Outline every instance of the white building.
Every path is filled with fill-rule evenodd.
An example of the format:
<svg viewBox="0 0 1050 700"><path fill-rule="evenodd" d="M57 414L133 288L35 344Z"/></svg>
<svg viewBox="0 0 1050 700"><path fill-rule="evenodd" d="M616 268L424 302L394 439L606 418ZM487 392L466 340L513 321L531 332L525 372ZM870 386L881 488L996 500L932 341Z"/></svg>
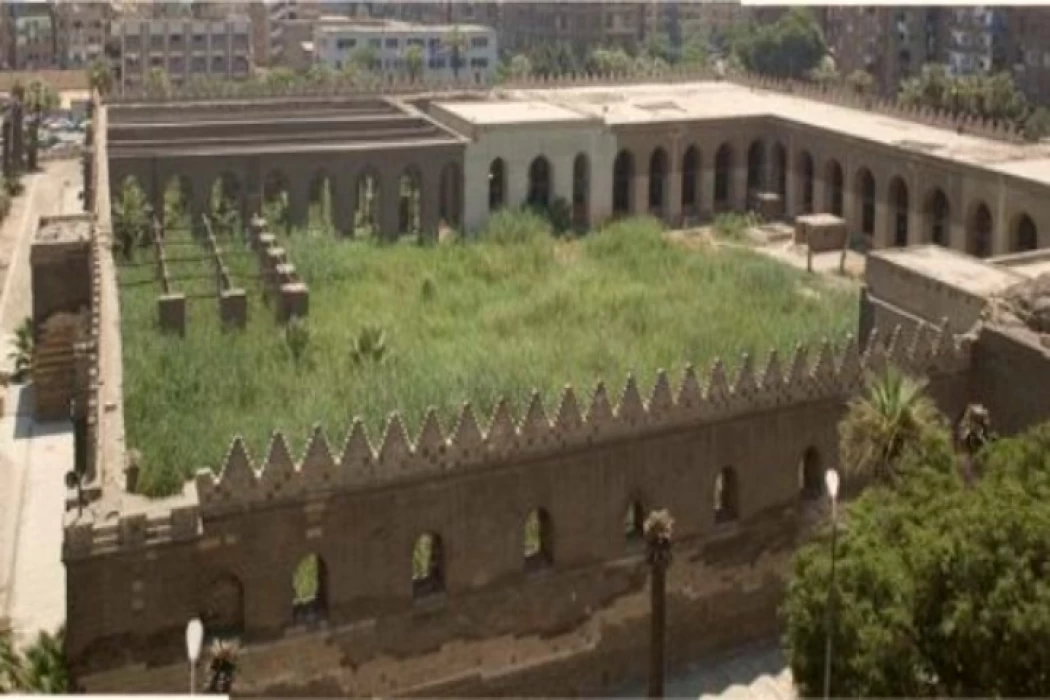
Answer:
<svg viewBox="0 0 1050 700"><path fill-rule="evenodd" d="M483 83L492 76L498 64L497 37L495 29L477 25L441 25L419 24L388 20L368 20L324 17L314 25L313 42L314 61L338 70L351 63L360 52L368 52L375 61L374 68L385 73L407 73L405 55L411 47L418 46L422 51L422 79L467 79ZM454 49L449 40L457 34L460 38L459 67L453 66Z"/></svg>

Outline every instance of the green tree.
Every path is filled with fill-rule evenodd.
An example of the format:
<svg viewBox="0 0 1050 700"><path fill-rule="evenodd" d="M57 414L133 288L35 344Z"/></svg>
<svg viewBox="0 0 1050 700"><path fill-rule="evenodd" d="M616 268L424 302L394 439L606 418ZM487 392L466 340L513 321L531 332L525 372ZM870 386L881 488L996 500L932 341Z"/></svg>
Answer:
<svg viewBox="0 0 1050 700"><path fill-rule="evenodd" d="M594 49L587 60L588 71L599 74L625 74L630 72L634 65L632 58L622 49Z"/></svg>
<svg viewBox="0 0 1050 700"><path fill-rule="evenodd" d="M807 77L812 81L822 85L830 85L838 82L841 78L834 58L830 55L825 55L818 63L816 67L809 71Z"/></svg>
<svg viewBox="0 0 1050 700"><path fill-rule="evenodd" d="M102 59L95 59L88 68L88 79L91 89L104 96L109 95L113 88L113 77L112 72L108 63Z"/></svg>
<svg viewBox="0 0 1050 700"><path fill-rule="evenodd" d="M285 67L278 67L267 70L261 77L263 84L271 88L278 89L286 89L299 82L299 77L292 69Z"/></svg>
<svg viewBox="0 0 1050 700"><path fill-rule="evenodd" d="M405 68L409 77L412 81L418 81L422 76L424 65L424 53L422 47L414 45L407 48L404 55Z"/></svg>
<svg viewBox="0 0 1050 700"><path fill-rule="evenodd" d="M832 639L831 690L832 697L1032 697L1050 695L1050 589L1050 537L1050 425L1043 425L1017 438L995 442L979 452L981 479L968 486L958 477L957 460L945 431L928 433L902 461L900 483L895 489L872 487L846 508L838 542ZM782 609L785 652L801 697L820 693L824 673L825 611L828 604L830 555L827 531L797 553Z"/></svg>
<svg viewBox="0 0 1050 700"><path fill-rule="evenodd" d="M358 48L351 54L348 67L358 72L371 72L375 69L379 61L378 53L373 47L363 46Z"/></svg>
<svg viewBox="0 0 1050 700"><path fill-rule="evenodd" d="M68 670L63 650L64 638L64 629L60 629L56 634L40 633L35 641L24 652L19 653L15 646L8 630L0 630L0 693L25 694L65 694L71 691Z"/></svg>
<svg viewBox="0 0 1050 700"><path fill-rule="evenodd" d="M173 87L170 78L165 70L158 67L154 67L149 70L143 82L143 88L146 95L152 98L165 98L170 97L173 91Z"/></svg>
<svg viewBox="0 0 1050 700"><path fill-rule="evenodd" d="M846 81L855 92L862 95L869 93L874 84L874 77L867 71L858 69L854 71L847 76Z"/></svg>
<svg viewBox="0 0 1050 700"><path fill-rule="evenodd" d="M1038 141L1050 135L1050 110L1043 107L1039 107L1031 112L1026 118L1023 125L1023 132L1026 139L1032 141Z"/></svg>
<svg viewBox="0 0 1050 700"><path fill-rule="evenodd" d="M150 240L151 210L145 193L134 178L129 177L123 183L112 210L112 219L114 232L121 251L127 260L132 259L136 243Z"/></svg>
<svg viewBox="0 0 1050 700"><path fill-rule="evenodd" d="M330 85L336 81L337 75L328 65L318 63L311 66L307 71L304 77L305 82L312 85L319 86Z"/></svg>
<svg viewBox="0 0 1050 700"><path fill-rule="evenodd" d="M13 362L13 373L11 379L15 382L22 382L26 380L32 368L35 346L35 340L33 323L31 317L26 317L16 330L13 346L8 358Z"/></svg>
<svg viewBox="0 0 1050 700"><path fill-rule="evenodd" d="M512 79L523 79L533 75L533 68L531 60L525 54L517 54L512 57L509 66L509 77Z"/></svg>
<svg viewBox="0 0 1050 700"><path fill-rule="evenodd" d="M453 26L446 34L443 40L444 47L449 51L451 67L453 71L454 78L458 80L460 71L463 65L462 55L466 46L466 40L458 26Z"/></svg>
<svg viewBox="0 0 1050 700"><path fill-rule="evenodd" d="M938 427L941 417L930 398L924 393L926 381L910 378L891 365L884 373L868 377L865 392L848 403L846 415L839 426L840 438L840 458L843 470L847 475L873 479L883 483L893 483L897 465L908 445L916 442L930 430Z"/></svg>
<svg viewBox="0 0 1050 700"><path fill-rule="evenodd" d="M765 25L751 25L735 33L731 41L731 50L748 70L778 77L802 78L815 68L827 53L827 46L820 26L813 15L805 8L793 8L774 23Z"/></svg>

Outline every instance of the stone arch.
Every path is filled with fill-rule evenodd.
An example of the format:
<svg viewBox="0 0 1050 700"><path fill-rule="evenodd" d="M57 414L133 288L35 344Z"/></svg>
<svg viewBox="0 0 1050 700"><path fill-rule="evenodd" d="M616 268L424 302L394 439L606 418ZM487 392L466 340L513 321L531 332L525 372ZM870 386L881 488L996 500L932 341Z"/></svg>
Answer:
<svg viewBox="0 0 1050 700"><path fill-rule="evenodd" d="M829 159L825 165L824 178L826 186L825 191L825 206L828 212L835 216L842 217L844 210L844 173L841 165L836 159Z"/></svg>
<svg viewBox="0 0 1050 700"><path fill-rule="evenodd" d="M1026 213L1023 212L1016 217L1012 230L1012 243L1011 247L1013 252L1024 252L1036 250L1038 247L1038 230L1032 218Z"/></svg>
<svg viewBox="0 0 1050 700"><path fill-rule="evenodd" d="M854 178L854 193L860 208L860 232L870 240L874 237L875 231L876 207L876 186L874 176L867 167L862 166L857 172Z"/></svg>
<svg viewBox="0 0 1050 700"><path fill-rule="evenodd" d="M737 475L735 469L729 465L722 468L716 476L714 487L714 518L716 523L722 523L734 521L739 518L739 487Z"/></svg>
<svg viewBox="0 0 1050 700"><path fill-rule="evenodd" d="M552 566L554 561L553 541L553 527L552 520L547 510L543 508L537 508L530 511L526 517L524 525L523 551L524 565L526 570L532 571Z"/></svg>
<svg viewBox="0 0 1050 700"><path fill-rule="evenodd" d="M578 230L585 230L589 224L590 161L587 155L583 153L578 153L574 160L573 167L572 213L573 227Z"/></svg>
<svg viewBox="0 0 1050 700"><path fill-rule="evenodd" d="M893 178L889 183L888 193L891 216L893 224L893 244L898 247L904 247L908 245L909 237L909 191L904 179L898 176Z"/></svg>
<svg viewBox="0 0 1050 700"><path fill-rule="evenodd" d="M489 211L494 212L506 205L506 167L503 158L496 158L489 164L488 179L488 193Z"/></svg>
<svg viewBox="0 0 1050 700"><path fill-rule="evenodd" d="M243 635L245 618L244 609L244 586L237 576L227 573L214 578L206 590L200 613L200 618L208 635L214 637L227 637Z"/></svg>
<svg viewBox="0 0 1050 700"><path fill-rule="evenodd" d="M166 229L177 228L188 228L191 223L193 195L193 186L191 178L185 175L174 175L165 182L163 197L164 206L163 221Z"/></svg>
<svg viewBox="0 0 1050 700"><path fill-rule="evenodd" d="M308 222L311 227L318 227L324 230L330 230L336 223L334 200L334 179L326 169L319 169L312 175L308 189Z"/></svg>
<svg viewBox="0 0 1050 700"><path fill-rule="evenodd" d="M379 175L374 169L367 168L358 175L354 187L354 235L371 236L379 236L379 216L382 194Z"/></svg>
<svg viewBox="0 0 1050 700"><path fill-rule="evenodd" d="M780 141L774 143L772 150L771 171L772 188L773 186L775 193L779 195L782 204L786 204L787 192L787 151L785 147Z"/></svg>
<svg viewBox="0 0 1050 700"><path fill-rule="evenodd" d="M649 162L648 212L662 218L666 211L667 189L667 180L669 164L667 153L663 147L658 147L652 152Z"/></svg>
<svg viewBox="0 0 1050 700"><path fill-rule="evenodd" d="M683 212L692 215L698 214L699 207L698 196L701 167L701 157L699 148L695 144L690 146L684 151L682 162L682 170L681 207Z"/></svg>
<svg viewBox="0 0 1050 700"><path fill-rule="evenodd" d="M924 215L927 225L929 240L934 244L946 247L950 246L950 205L947 195L939 188L935 188L927 197L924 209Z"/></svg>
<svg viewBox="0 0 1050 700"><path fill-rule="evenodd" d="M633 200L634 162L633 154L628 150L621 150L615 158L613 170L613 213L617 216L630 215L633 209Z"/></svg>
<svg viewBox="0 0 1050 700"><path fill-rule="evenodd" d="M293 624L308 624L326 618L328 610L328 591L327 568L323 559L315 553L309 553L298 562L292 577L292 612Z"/></svg>
<svg viewBox="0 0 1050 700"><path fill-rule="evenodd" d="M455 228L461 224L462 214L462 175L460 167L456 162L445 163L441 171L439 181L439 219L444 225Z"/></svg>
<svg viewBox="0 0 1050 700"><path fill-rule="evenodd" d="M822 461L819 453L815 447L810 446L803 453L798 465L798 472L800 495L803 500L810 501L818 499L823 490L823 480Z"/></svg>
<svg viewBox="0 0 1050 700"><path fill-rule="evenodd" d="M640 542L644 537L644 530L645 512L641 500L637 498L632 498L627 505L624 517L624 525L625 539L630 543Z"/></svg>
<svg viewBox="0 0 1050 700"><path fill-rule="evenodd" d="M765 186L765 176L766 158L765 143L760 139L755 139L749 146L747 153L747 190L749 194L753 192L762 190Z"/></svg>
<svg viewBox="0 0 1050 700"><path fill-rule="evenodd" d="M421 172L414 166L409 166L400 174L398 182L398 235L418 235L422 228L422 210L423 180Z"/></svg>
<svg viewBox="0 0 1050 700"><path fill-rule="evenodd" d="M445 592L445 565L444 546L441 537L435 533L429 532L419 536L414 543L412 553L412 580L414 597L418 598Z"/></svg>
<svg viewBox="0 0 1050 700"><path fill-rule="evenodd" d="M730 143L723 143L716 152L715 163L715 174L713 199L716 210L725 210L731 206L732 184L732 173L734 165L734 154Z"/></svg>
<svg viewBox="0 0 1050 700"><path fill-rule="evenodd" d="M527 204L532 207L546 209L550 206L553 189L553 175L550 163L546 157L541 155L534 158L529 167L528 174Z"/></svg>
<svg viewBox="0 0 1050 700"><path fill-rule="evenodd" d="M801 198L800 209L803 214L809 214L814 212L814 198L815 166L813 156L807 151L803 150L799 155L798 160L798 174L801 185L800 192Z"/></svg>
<svg viewBox="0 0 1050 700"><path fill-rule="evenodd" d="M978 200L971 206L969 215L966 224L966 252L978 258L987 258L992 254L993 222L991 211L983 201Z"/></svg>

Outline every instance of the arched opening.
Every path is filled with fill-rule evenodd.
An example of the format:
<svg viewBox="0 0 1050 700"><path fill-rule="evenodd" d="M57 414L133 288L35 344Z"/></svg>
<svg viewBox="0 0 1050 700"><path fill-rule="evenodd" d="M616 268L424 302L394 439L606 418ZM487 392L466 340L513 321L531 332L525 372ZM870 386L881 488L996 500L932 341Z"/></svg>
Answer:
<svg viewBox="0 0 1050 700"><path fill-rule="evenodd" d="M811 501L820 497L823 488L821 462L818 451L813 447L808 447L803 454L798 465L798 473L800 493L802 500Z"/></svg>
<svg viewBox="0 0 1050 700"><path fill-rule="evenodd" d="M208 588L203 603L200 618L208 635L212 637L235 637L244 633L244 596L243 583L235 576L227 574L215 579Z"/></svg>
<svg viewBox="0 0 1050 700"><path fill-rule="evenodd" d="M209 211L215 233L229 235L240 229L241 219L240 209L241 193L241 183L233 173L226 172L219 176L214 182L210 192Z"/></svg>
<svg viewBox="0 0 1050 700"><path fill-rule="evenodd" d="M764 143L760 140L756 140L750 144L747 154L747 189L749 195L764 188L765 182L765 148Z"/></svg>
<svg viewBox="0 0 1050 700"><path fill-rule="evenodd" d="M489 211L493 212L505 206L506 179L504 162L501 158L497 158L490 163L488 177L489 199Z"/></svg>
<svg viewBox="0 0 1050 700"><path fill-rule="evenodd" d="M292 581L293 591L293 601L292 605L293 619L293 624L309 624L325 618L327 614L327 573L324 560L316 554L308 554L300 560L294 572Z"/></svg>
<svg viewBox="0 0 1050 700"><path fill-rule="evenodd" d="M662 148L656 148L651 155L649 166L649 181L648 208L650 213L662 218L665 211L666 183L668 164L666 151Z"/></svg>
<svg viewBox="0 0 1050 700"><path fill-rule="evenodd" d="M843 217L844 205L844 174L841 165L833 159L828 161L825 167L826 200L825 205L829 213L839 217Z"/></svg>
<svg viewBox="0 0 1050 700"><path fill-rule="evenodd" d="M814 212L814 189L815 171L814 160L808 151L802 151L799 157L799 171L801 183L801 210L803 214L810 214Z"/></svg>
<svg viewBox="0 0 1050 700"><path fill-rule="evenodd" d="M683 212L690 215L696 215L698 211L698 187L700 167L700 151L695 145L691 145L686 150L683 156L682 167L682 180L681 203Z"/></svg>
<svg viewBox="0 0 1050 700"><path fill-rule="evenodd" d="M539 209L545 210L550 206L551 192L551 167L548 160L542 156L538 156L530 163L528 174L528 185L527 202L529 206Z"/></svg>
<svg viewBox="0 0 1050 700"><path fill-rule="evenodd" d="M613 212L615 216L622 216L629 215L632 210L632 190L634 175L634 165L633 156L629 151L621 150L614 161L613 184Z"/></svg>
<svg viewBox="0 0 1050 700"><path fill-rule="evenodd" d="M574 228L579 231L585 230L589 223L589 183L590 177L589 158L582 153L576 156L573 166L572 217Z"/></svg>
<svg viewBox="0 0 1050 700"><path fill-rule="evenodd" d="M421 195L422 179L420 173L414 168L407 168L399 179L399 202L398 235L418 235L421 230Z"/></svg>
<svg viewBox="0 0 1050 700"><path fill-rule="evenodd" d="M639 500L632 500L627 506L624 521L625 539L630 543L637 543L642 541L644 537L644 525L645 515L643 507Z"/></svg>
<svg viewBox="0 0 1050 700"><path fill-rule="evenodd" d="M263 215L271 226L287 230L290 224L290 216L289 187L287 179L281 171L273 170L266 175L263 182Z"/></svg>
<svg viewBox="0 0 1050 700"><path fill-rule="evenodd" d="M715 164L714 201L715 209L720 211L730 208L731 185L733 164L733 152L731 146L727 143L721 146L716 153Z"/></svg>
<svg viewBox="0 0 1050 700"><path fill-rule="evenodd" d="M786 203L787 191L787 153L785 148L781 143L776 142L773 147L772 170L771 178L776 192L779 196L782 203Z"/></svg>
<svg viewBox="0 0 1050 700"><path fill-rule="evenodd" d="M163 219L165 230L188 229L191 223L192 182L187 176L174 176L167 181L164 192L164 204Z"/></svg>
<svg viewBox="0 0 1050 700"><path fill-rule="evenodd" d="M891 181L889 189L889 197L894 227L894 245L898 247L904 247L908 245L909 232L908 228L909 208L909 195L907 186L901 178L897 177Z"/></svg>
<svg viewBox="0 0 1050 700"><path fill-rule="evenodd" d="M309 203L308 224L310 228L327 232L331 231L334 225L333 189L332 178L326 171L320 170L312 176L309 186Z"/></svg>
<svg viewBox="0 0 1050 700"><path fill-rule="evenodd" d="M431 533L425 533L418 538L414 545L412 555L412 580L414 597L419 598L443 592L445 587L444 572L444 554L442 541L439 535Z"/></svg>
<svg viewBox="0 0 1050 700"><path fill-rule="evenodd" d="M950 211L948 199L944 192L938 188L928 197L926 209L926 216L930 241L934 244L947 247L949 243L949 219Z"/></svg>
<svg viewBox="0 0 1050 700"><path fill-rule="evenodd" d="M439 188L440 188L439 217L443 225L453 228L457 228L461 225L462 178L459 165L455 163L447 163L441 170Z"/></svg>
<svg viewBox="0 0 1050 700"><path fill-rule="evenodd" d="M982 258L989 257L992 253L992 236L993 222L990 210L983 202L978 202L973 208L968 221L967 240L967 252L975 257Z"/></svg>
<svg viewBox="0 0 1050 700"><path fill-rule="evenodd" d="M529 571L550 567L553 563L553 536L551 519L547 511L541 507L531 511L526 518L524 529L523 553L525 569Z"/></svg>
<svg viewBox="0 0 1050 700"><path fill-rule="evenodd" d="M715 522L719 524L735 521L739 516L738 484L735 469L727 466L720 470L715 480L714 489L714 506Z"/></svg>
<svg viewBox="0 0 1050 700"><path fill-rule="evenodd" d="M1038 247L1038 232L1035 224L1031 217L1026 214L1021 214L1016 224L1013 237L1014 241L1013 249L1017 252L1035 251Z"/></svg>
<svg viewBox="0 0 1050 700"><path fill-rule="evenodd" d="M875 180L871 172L866 168L861 168L857 173L855 181L855 195L860 204L860 223L861 233L869 239L873 238L875 230L876 196Z"/></svg>
<svg viewBox="0 0 1050 700"><path fill-rule="evenodd" d="M359 176L355 189L354 228L354 235L366 237L379 235L378 216L381 196L378 177L374 172L366 171Z"/></svg>

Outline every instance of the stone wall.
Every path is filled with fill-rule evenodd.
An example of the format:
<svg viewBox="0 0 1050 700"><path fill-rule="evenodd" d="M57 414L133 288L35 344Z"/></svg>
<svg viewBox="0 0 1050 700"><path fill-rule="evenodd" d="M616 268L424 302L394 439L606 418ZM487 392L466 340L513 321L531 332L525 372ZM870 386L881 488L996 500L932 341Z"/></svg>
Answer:
<svg viewBox="0 0 1050 700"><path fill-rule="evenodd" d="M974 351L974 375L973 384L974 398L988 408L996 430L1007 434L1014 433L1034 424L1050 420L1050 348L1040 343L1037 335L1023 330L987 326L981 329Z"/></svg>

